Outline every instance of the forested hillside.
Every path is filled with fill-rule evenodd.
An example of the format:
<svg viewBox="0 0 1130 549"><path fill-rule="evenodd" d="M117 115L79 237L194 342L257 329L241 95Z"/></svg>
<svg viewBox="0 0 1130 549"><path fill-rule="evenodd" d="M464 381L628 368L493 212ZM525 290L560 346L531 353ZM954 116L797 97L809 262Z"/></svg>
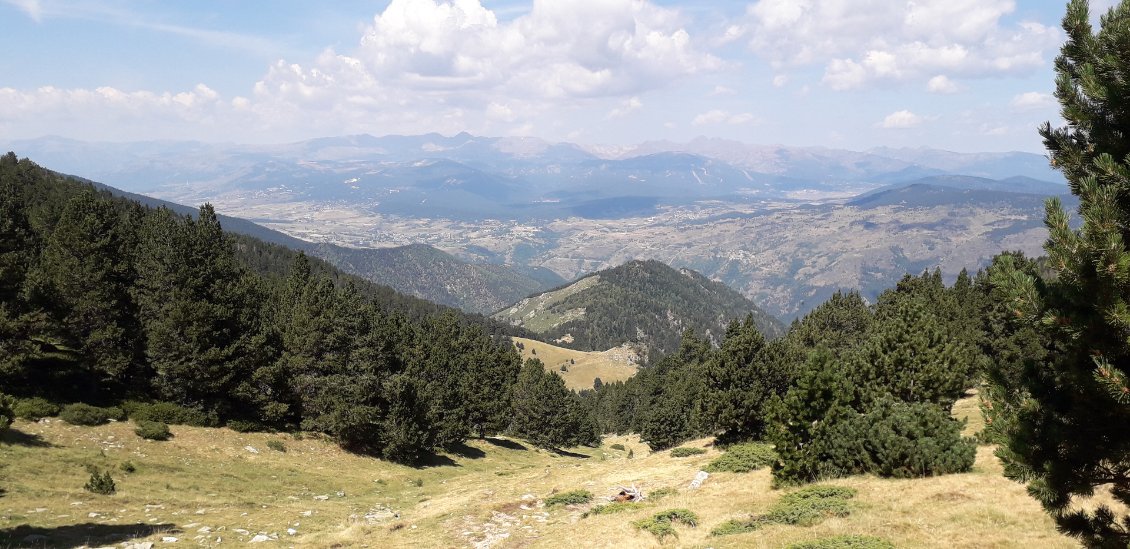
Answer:
<svg viewBox="0 0 1130 549"><path fill-rule="evenodd" d="M471 317L363 282L280 246L224 232L212 207L205 205L194 219L163 208L152 209L51 172L9 153L0 160L0 390L21 399L42 398L52 402L115 405L90 412L94 418L130 417L248 429L302 429L327 433L348 448L401 461L417 461L436 448L456 445L470 435L496 432L510 427L512 391L521 387L519 356L503 333L514 331L480 317ZM544 400L552 392L567 409L572 399L562 385L536 386L541 376L526 384Z"/></svg>
<svg viewBox="0 0 1130 549"><path fill-rule="evenodd" d="M651 356L656 357L676 351L685 330L692 330L717 343L731 321L751 315L758 330L768 338L779 336L784 331L781 323L735 290L687 269L677 270L657 261L631 261L620 266L595 273L564 287L528 298L496 313L495 318L537 333L543 338L569 348L588 351L601 351L627 343L637 343Z"/></svg>

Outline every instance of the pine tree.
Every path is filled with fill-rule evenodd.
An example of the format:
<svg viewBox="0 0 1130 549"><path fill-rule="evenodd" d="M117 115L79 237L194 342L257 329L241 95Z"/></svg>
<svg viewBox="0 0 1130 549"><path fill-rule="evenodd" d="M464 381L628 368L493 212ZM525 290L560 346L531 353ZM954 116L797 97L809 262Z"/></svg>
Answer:
<svg viewBox="0 0 1130 549"><path fill-rule="evenodd" d="M532 357L523 365L513 389L513 410L511 430L515 435L522 437L539 447L553 449L590 442L592 437L592 426L581 411L581 401L567 389L561 377L544 369L544 364Z"/></svg>
<svg viewBox="0 0 1130 549"><path fill-rule="evenodd" d="M1087 0L1072 0L1062 23L1068 37L1056 62L1056 91L1067 126L1056 129L1047 124L1040 128L1053 165L1064 172L1073 194L1079 196L1082 228L1072 231L1067 213L1056 198L1048 201L1046 219L1050 234L1045 249L1055 277L1043 284L1006 257L995 282L1009 294L1008 303L1015 317L1034 324L1050 353L1024 370L1015 422L1006 430L1007 446L1001 451L1007 477L1027 483L1029 491L1056 520L1061 529L1094 547L1126 547L1130 542L1130 515L1116 513L1104 505L1092 510L1078 506L1079 499L1091 496L1099 486L1106 486L1115 500L1124 505L1130 504L1130 341L1130 166L1130 116L1127 81L1130 63L1130 1L1122 0L1103 17L1097 34L1091 26Z"/></svg>
<svg viewBox="0 0 1130 549"><path fill-rule="evenodd" d="M0 158L0 381L7 389L17 384L27 385L29 362L39 353L29 337L30 319L26 316L28 312L23 293L28 272L37 254L37 240L28 220L24 189L18 180L17 170L20 163L13 153L8 153Z"/></svg>
<svg viewBox="0 0 1130 549"><path fill-rule="evenodd" d="M713 429L721 431L720 440L726 441L749 440L759 436L763 431L765 420L765 407L770 399L784 393L788 384L788 375L765 357L766 344L751 315L742 322L733 322L728 329L720 348L704 366L706 391L703 396L706 412Z"/></svg>

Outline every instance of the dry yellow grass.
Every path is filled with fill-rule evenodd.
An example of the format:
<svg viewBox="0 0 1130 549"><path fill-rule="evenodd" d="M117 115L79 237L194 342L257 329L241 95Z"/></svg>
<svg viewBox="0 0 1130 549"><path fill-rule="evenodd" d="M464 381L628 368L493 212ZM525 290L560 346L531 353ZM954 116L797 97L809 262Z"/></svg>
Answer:
<svg viewBox="0 0 1130 549"><path fill-rule="evenodd" d="M522 343L523 347L521 354L523 359L536 358L542 361L548 371L552 371L562 376L568 388L575 390L592 389L595 378L599 378L606 383L626 380L634 375L638 369L635 359L636 354L629 347L620 347L600 352L589 352L572 350L529 339L514 337L513 341ZM566 367L566 371L561 370L562 365Z"/></svg>
<svg viewBox="0 0 1130 549"><path fill-rule="evenodd" d="M720 454L716 448L689 458L672 458L669 452L650 453L635 437L612 437L599 449L582 448L564 456L535 449L517 440L471 441L461 455L445 456L430 467L416 469L344 453L328 441L311 438L296 440L287 435L241 434L227 430L175 427L171 442L146 442L133 435L131 425L120 423L92 428L70 426L53 419L45 423L18 422L0 445L0 485L7 491L0 499L0 546L22 546L25 535L43 534L56 545L109 545L141 523L154 527L135 538L159 542L164 535L178 537L181 545L242 545L259 533L278 536L260 546L333 547L660 547L659 542L630 523L662 509L684 507L698 514L702 521L698 528L676 527L679 536L665 545L685 547L784 547L791 543L842 534L878 535L900 547L1078 547L1059 533L1021 485L1005 480L990 447L980 447L973 473L910 481L857 477L829 482L858 489L854 514L807 528L779 525L742 535L710 537L710 530L721 522L766 510L782 493L771 489L769 471L713 474L698 491L687 488L695 473ZM580 517L585 507L545 509L537 503L555 491L587 489L600 498L614 493L619 486L635 484L646 492L673 486L679 493L621 514ZM119 486L116 496L97 496L83 491L86 463L110 468ZM267 449L266 442L274 437L286 443L285 454ZM131 475L117 469L127 459L138 467ZM626 445L625 451L608 448L613 442ZM705 447L707 439L686 444Z"/></svg>

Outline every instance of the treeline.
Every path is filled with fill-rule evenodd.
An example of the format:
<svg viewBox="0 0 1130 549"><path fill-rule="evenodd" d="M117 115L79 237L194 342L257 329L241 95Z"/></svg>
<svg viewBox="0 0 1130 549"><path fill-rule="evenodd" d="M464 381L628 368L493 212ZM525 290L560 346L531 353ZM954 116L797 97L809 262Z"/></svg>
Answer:
<svg viewBox="0 0 1130 549"><path fill-rule="evenodd" d="M944 285L939 271L906 277L870 306L856 293L838 293L808 315L794 322L784 336L767 342L751 318L731 324L718 348L693 333L685 334L678 351L647 367L627 382L605 384L582 394L601 432L636 432L654 449L669 448L691 438L716 435L720 443L765 439L775 444L779 458L774 474L778 481L788 483L866 472L892 476L918 476L965 470L973 464L974 445L960 436L961 425L948 415L953 403L969 388L978 385L990 355L1013 335L992 332L988 279L983 273L975 280L963 271L952 288Z"/></svg>
<svg viewBox="0 0 1130 549"><path fill-rule="evenodd" d="M165 208L151 209L55 174L10 153L0 158L0 391L21 399L42 398L58 403L122 404L125 410L176 410L200 423L250 429L301 429L326 433L350 449L404 462L418 461L434 449L456 447L468 437L530 427L512 425L530 399L514 392L528 390L571 407L570 393L536 379L520 384L521 360L498 324L426 305L356 281L300 254L247 237L235 238L224 232L212 207L205 205L195 217L179 215ZM545 444L591 442L570 432Z"/></svg>

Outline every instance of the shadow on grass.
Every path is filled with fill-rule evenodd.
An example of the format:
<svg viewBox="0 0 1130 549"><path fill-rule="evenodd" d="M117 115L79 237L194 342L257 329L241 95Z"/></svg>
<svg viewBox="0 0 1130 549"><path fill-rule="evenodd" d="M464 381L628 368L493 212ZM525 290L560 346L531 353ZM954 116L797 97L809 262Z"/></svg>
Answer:
<svg viewBox="0 0 1130 549"><path fill-rule="evenodd" d="M572 452L562 449L554 449L553 452L559 456L577 458L584 459L588 459L591 457L588 455Z"/></svg>
<svg viewBox="0 0 1130 549"><path fill-rule="evenodd" d="M180 532L174 524L136 524L130 525L83 523L71 525L51 527L39 527L24 525L9 529L0 529L0 547L75 547L114 544L124 541L148 536L158 533L174 534Z"/></svg>
<svg viewBox="0 0 1130 549"><path fill-rule="evenodd" d="M449 456L438 454L430 454L423 457L417 462L410 465L416 468L449 467L459 467L460 465Z"/></svg>
<svg viewBox="0 0 1130 549"><path fill-rule="evenodd" d="M499 438L487 437L483 439L483 440L492 445L503 448L514 450L528 450L528 448L520 443L512 440Z"/></svg>
<svg viewBox="0 0 1130 549"><path fill-rule="evenodd" d="M462 443L446 449L452 454L461 457L471 459L480 459L486 457L486 452L480 449Z"/></svg>
<svg viewBox="0 0 1130 549"><path fill-rule="evenodd" d="M57 446L44 440L38 435L25 433L15 429L10 428L0 433L0 443L7 445L13 445L44 448L51 448Z"/></svg>

